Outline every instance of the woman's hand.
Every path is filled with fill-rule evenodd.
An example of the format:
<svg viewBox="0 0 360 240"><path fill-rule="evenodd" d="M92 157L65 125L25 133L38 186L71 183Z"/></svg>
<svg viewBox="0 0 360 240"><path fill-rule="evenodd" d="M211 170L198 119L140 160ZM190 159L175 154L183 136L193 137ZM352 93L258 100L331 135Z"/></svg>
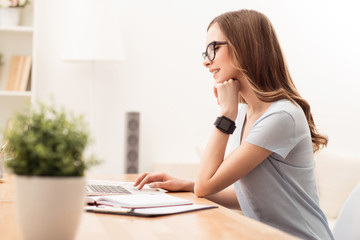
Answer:
<svg viewBox="0 0 360 240"><path fill-rule="evenodd" d="M235 121L237 115L238 107L238 95L240 87L240 82L237 80L229 79L231 80L225 81L222 83L218 83L214 85L214 90L215 96L216 96L221 109L221 114Z"/></svg>
<svg viewBox="0 0 360 240"><path fill-rule="evenodd" d="M150 184L148 185L152 188L161 188L170 191L188 191L193 192L194 190L194 182L188 180L176 178L165 173L142 173L136 180L134 184L135 187L138 187L139 190L142 189L145 184Z"/></svg>

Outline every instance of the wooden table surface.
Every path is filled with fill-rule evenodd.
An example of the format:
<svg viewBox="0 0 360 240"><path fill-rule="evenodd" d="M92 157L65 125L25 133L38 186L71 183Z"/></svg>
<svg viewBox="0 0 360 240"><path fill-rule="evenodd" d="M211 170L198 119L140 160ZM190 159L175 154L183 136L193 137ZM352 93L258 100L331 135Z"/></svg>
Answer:
<svg viewBox="0 0 360 240"><path fill-rule="evenodd" d="M140 217L93 213L84 212L81 221L76 238L78 240L96 240L119 239L129 240L134 239L148 240L163 239L169 240L186 239L202 239L206 240L213 239L274 239L278 240L285 239L298 239L290 235L279 230L246 217L235 211L220 206L218 208L159 217ZM20 235L15 212L13 176L8 175L4 183L0 183L0 240L11 240L20 239ZM198 198L193 193L185 192L170 194L172 195L190 200L197 204L215 204L204 198ZM124 176L102 177L92 178L90 179L107 180L133 181L137 175L125 175Z"/></svg>

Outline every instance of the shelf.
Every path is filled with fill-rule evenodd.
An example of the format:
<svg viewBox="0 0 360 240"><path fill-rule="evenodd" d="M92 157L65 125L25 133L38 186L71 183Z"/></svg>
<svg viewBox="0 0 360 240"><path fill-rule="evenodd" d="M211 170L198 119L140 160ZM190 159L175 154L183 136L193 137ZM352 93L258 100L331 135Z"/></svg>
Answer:
<svg viewBox="0 0 360 240"><path fill-rule="evenodd" d="M0 97L4 96L8 97L6 96L13 97L31 97L32 94L31 91L6 91L2 90L1 92L0 90Z"/></svg>
<svg viewBox="0 0 360 240"><path fill-rule="evenodd" d="M35 63L34 53L36 53L34 41L36 33L36 27L34 19L34 13L35 3L39 0L31 0L30 4L21 10L21 17L19 22L20 24L16 26L0 25L0 52L2 55L2 60L3 64L0 70L0 107L1 111L0 118L0 143L1 141L1 129L5 129L6 126L9 119L13 117L16 112L30 113L31 105L34 100L35 96L32 85L34 84L35 80L34 74L31 73L31 84L30 88L33 91L12 91L6 90L7 81L9 76L10 65L12 56L16 55L19 56L31 56L32 58L32 72L36 72L33 68L36 64Z"/></svg>
<svg viewBox="0 0 360 240"><path fill-rule="evenodd" d="M24 33L32 33L33 31L33 27L31 26L16 26L12 27L0 26L0 32L7 32Z"/></svg>

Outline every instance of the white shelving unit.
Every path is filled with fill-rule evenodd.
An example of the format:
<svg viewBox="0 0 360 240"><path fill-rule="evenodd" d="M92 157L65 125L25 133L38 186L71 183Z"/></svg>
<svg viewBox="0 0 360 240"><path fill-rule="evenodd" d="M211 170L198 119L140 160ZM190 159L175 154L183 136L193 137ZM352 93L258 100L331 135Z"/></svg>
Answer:
<svg viewBox="0 0 360 240"><path fill-rule="evenodd" d="M34 56L34 14L34 0L32 0L31 3L22 9L20 24L17 26L0 26L0 53L2 56L2 65L0 65L0 140L1 146L3 141L2 132L6 126L8 119L12 116L14 112L25 111L25 112L30 110L31 103L34 98L34 87L35 77L33 73L36 58ZM12 55L25 55L32 56L31 86L29 91L6 91L5 88L7 80L10 60Z"/></svg>
<svg viewBox="0 0 360 240"><path fill-rule="evenodd" d="M28 91L7 91L1 90L0 92L0 96L7 96L11 97L9 96L18 97L30 97L32 96L32 92Z"/></svg>
<svg viewBox="0 0 360 240"><path fill-rule="evenodd" d="M33 31L33 27L29 26L20 26L12 27L0 26L0 32L11 32L28 33L32 33Z"/></svg>

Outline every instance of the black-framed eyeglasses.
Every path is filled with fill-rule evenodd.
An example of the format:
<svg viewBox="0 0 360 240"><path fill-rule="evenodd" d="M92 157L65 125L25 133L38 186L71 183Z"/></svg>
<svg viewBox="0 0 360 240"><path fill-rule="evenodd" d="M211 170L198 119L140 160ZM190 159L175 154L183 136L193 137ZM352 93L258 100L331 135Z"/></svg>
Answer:
<svg viewBox="0 0 360 240"><path fill-rule="evenodd" d="M205 61L206 56L209 60L209 61L213 61L214 60L216 55L216 50L219 49L215 46L219 45L223 45L228 43L225 41L214 41L210 43L209 43L207 47L205 52L202 53L202 55Z"/></svg>

